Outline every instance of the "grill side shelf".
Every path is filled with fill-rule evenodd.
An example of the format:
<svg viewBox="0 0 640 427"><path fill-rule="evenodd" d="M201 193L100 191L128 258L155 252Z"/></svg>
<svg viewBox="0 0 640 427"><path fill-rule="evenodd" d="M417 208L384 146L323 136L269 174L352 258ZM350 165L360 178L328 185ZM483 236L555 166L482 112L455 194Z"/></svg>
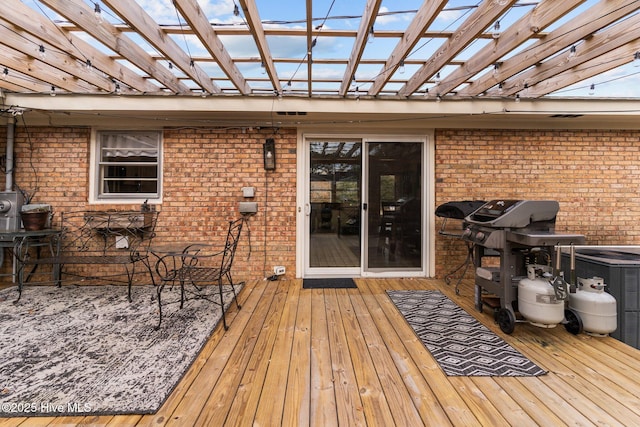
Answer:
<svg viewBox="0 0 640 427"><path fill-rule="evenodd" d="M510 242L532 247L563 245L580 245L585 243L585 236L579 234L557 233L532 232L522 233L509 231L506 236L506 239Z"/></svg>

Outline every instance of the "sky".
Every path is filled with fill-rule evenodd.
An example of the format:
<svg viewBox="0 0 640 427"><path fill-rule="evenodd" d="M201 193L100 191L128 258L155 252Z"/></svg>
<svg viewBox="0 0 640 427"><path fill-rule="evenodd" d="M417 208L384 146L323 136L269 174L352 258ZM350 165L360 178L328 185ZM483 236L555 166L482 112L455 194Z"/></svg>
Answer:
<svg viewBox="0 0 640 427"><path fill-rule="evenodd" d="M563 89L552 95L566 97L640 97L640 67L631 63ZM313 0L313 16L323 29L357 29L367 0ZM305 28L306 2L302 0L255 0L260 16L266 27L290 27ZM396 30L405 29L424 0L383 0L379 15L374 25L375 30ZM433 30L452 31L465 20L480 0L450 0L432 26ZM243 15L234 16L234 6L239 2L232 0L197 0L213 25L245 25ZM314 59L347 58L352 50L352 38L328 37L319 37L313 51ZM306 54L306 39L280 36L267 38L273 57L304 58ZM172 25L186 23L178 16L171 0L136 0L158 23ZM232 57L258 57L257 47L250 38L229 37L221 36ZM379 37L366 46L363 58L386 58L398 40ZM536 5L538 1L519 0L509 12L499 19L503 30ZM441 39L430 39L419 42L407 59L426 59L440 46ZM187 49L192 56L208 56L207 52L195 37L174 36L175 43ZM305 76L306 68L294 63L277 64L278 75L284 80ZM362 83L364 90L380 71L380 65L363 65L356 71L356 79ZM340 79L344 73L345 66L314 65L314 75L330 78ZM554 25L542 30L550 31L564 23L567 19L585 11L597 1L588 0ZM259 77L263 71L255 64L238 63L243 75ZM489 40L475 42L458 55L457 59L464 60L470 57ZM112 15L103 0L95 0L102 6L104 18L112 22L121 22L117 16ZM59 17L34 0L22 0L33 8L47 11L47 15L54 20ZM203 68L213 76L221 72L214 64L203 64ZM158 54L143 39L138 43L152 54ZM452 69L444 68L441 72L443 79ZM405 71L407 76L411 75L411 65L407 65ZM91 8L95 4L93 0L84 0Z"/></svg>

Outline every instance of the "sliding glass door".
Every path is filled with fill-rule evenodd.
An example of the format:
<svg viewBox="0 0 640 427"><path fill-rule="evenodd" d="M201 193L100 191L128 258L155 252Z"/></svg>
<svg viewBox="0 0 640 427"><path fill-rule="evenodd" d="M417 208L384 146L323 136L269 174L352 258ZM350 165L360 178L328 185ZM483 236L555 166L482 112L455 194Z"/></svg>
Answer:
<svg viewBox="0 0 640 427"><path fill-rule="evenodd" d="M310 164L308 178L308 266L311 270L332 269L337 273L352 274L361 268L361 241L362 143L358 141L339 140L312 141L309 145L309 156Z"/></svg>
<svg viewBox="0 0 640 427"><path fill-rule="evenodd" d="M314 138L305 144L306 155L305 216L305 277L322 276L352 276L423 271L423 232L424 166L423 161L424 143L420 141L377 141L361 139L345 139Z"/></svg>
<svg viewBox="0 0 640 427"><path fill-rule="evenodd" d="M367 254L364 267L366 271L414 270L422 268L422 147L423 143L413 142L372 142L367 144L367 240Z"/></svg>

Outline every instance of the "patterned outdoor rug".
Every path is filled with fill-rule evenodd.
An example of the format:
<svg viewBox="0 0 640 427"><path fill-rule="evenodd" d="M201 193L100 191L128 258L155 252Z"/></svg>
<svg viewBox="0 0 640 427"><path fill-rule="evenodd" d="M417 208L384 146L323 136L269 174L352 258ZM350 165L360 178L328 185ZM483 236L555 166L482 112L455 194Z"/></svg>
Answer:
<svg viewBox="0 0 640 427"><path fill-rule="evenodd" d="M0 417L126 414L149 414L157 411L189 368L220 319L221 307L205 300L190 300L181 311L178 304L163 306L163 320L160 329L155 330L158 321L157 302L151 300L156 290L149 286L133 287L133 303L128 303L125 286L100 286L32 286L25 289L19 302L14 303L18 293L14 287L0 291ZM170 293L166 288L163 297L174 297L175 289Z"/></svg>
<svg viewBox="0 0 640 427"><path fill-rule="evenodd" d="M425 291L386 291L390 298L447 375L452 376L537 376L547 373L492 332L439 291L423 290Z"/></svg>

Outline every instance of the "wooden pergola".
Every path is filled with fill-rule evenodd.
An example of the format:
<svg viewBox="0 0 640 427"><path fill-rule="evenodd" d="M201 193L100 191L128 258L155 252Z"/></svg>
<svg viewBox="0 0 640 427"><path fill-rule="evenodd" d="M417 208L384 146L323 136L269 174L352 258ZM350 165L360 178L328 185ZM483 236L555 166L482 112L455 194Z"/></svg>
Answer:
<svg viewBox="0 0 640 427"><path fill-rule="evenodd" d="M447 0L426 0L417 9L390 11L381 7L382 0L367 0L360 16L348 17L358 23L357 29L332 28L331 2L306 0L306 14L300 22L264 22L256 0L236 0L233 20L223 24L208 16L196 0L167 0L167 7L175 9L173 22L158 22L137 1L125 0L4 0L0 22L0 87L7 93L31 94L66 93L90 95L105 94L204 96L292 96L314 98L472 99L483 98L540 98L640 59L640 0L585 1L581 0L486 0L465 5ZM338 42L351 48L347 57L329 57L316 52L320 45ZM399 30L376 29L376 21L394 13L408 18ZM282 56L274 46L285 41L307 49L298 56ZM454 11L460 15L456 23L443 29L437 18ZM238 43L251 46L255 54L247 57L236 54ZM324 17L313 16L315 11L325 9ZM376 42L390 48L374 48Z"/></svg>

